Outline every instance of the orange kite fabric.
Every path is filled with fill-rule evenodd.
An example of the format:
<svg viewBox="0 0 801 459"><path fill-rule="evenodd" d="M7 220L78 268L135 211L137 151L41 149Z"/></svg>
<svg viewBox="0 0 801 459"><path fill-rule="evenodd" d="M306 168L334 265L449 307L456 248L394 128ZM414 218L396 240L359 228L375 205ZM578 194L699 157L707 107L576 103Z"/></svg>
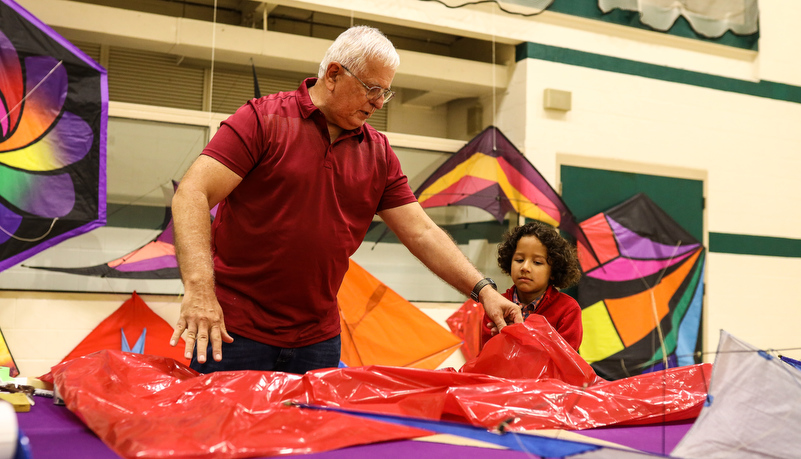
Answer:
<svg viewBox="0 0 801 459"><path fill-rule="evenodd" d="M349 367L369 365L383 365L430 369L435 369L459 347L461 340L351 260L350 265L337 296L340 310L342 349L341 360Z"/></svg>

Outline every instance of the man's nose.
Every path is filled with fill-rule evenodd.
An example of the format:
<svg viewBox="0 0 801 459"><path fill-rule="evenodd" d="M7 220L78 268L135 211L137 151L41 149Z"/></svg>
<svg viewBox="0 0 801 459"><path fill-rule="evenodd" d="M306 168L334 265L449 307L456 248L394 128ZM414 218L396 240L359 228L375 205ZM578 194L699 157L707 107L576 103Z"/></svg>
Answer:
<svg viewBox="0 0 801 459"><path fill-rule="evenodd" d="M373 105L377 110L382 108L384 104L384 98L380 96L370 101L371 105Z"/></svg>

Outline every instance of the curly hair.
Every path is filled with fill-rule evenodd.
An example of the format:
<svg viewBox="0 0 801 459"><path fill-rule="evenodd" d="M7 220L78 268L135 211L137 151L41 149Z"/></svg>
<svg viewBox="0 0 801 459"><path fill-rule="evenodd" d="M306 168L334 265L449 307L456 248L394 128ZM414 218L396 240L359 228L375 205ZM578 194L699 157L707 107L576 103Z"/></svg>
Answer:
<svg viewBox="0 0 801 459"><path fill-rule="evenodd" d="M560 289L566 288L577 284L581 275L575 247L561 236L556 228L539 221L534 221L507 231L504 235L504 239L498 246L498 265L504 273L511 275L511 268L513 256L516 251L519 240L526 236L534 236L544 245L547 251L547 260L551 268L551 284Z"/></svg>

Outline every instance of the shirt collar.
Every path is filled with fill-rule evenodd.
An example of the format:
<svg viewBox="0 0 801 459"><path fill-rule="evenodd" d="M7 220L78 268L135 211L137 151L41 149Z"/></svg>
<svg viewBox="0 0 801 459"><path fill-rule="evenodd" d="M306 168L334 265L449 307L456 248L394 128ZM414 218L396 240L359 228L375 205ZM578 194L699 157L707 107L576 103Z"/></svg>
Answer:
<svg viewBox="0 0 801 459"><path fill-rule="evenodd" d="M322 112L313 103L309 94L309 89L317 83L318 78L314 77L310 77L303 81L298 89L298 103L301 114L304 119L307 119L313 116L320 116L324 120L325 118ZM343 131L344 136L340 134L340 138L346 137L352 135L358 136L358 141L361 142L365 139L366 131L364 125L363 125L356 129ZM316 111L320 115L313 115Z"/></svg>

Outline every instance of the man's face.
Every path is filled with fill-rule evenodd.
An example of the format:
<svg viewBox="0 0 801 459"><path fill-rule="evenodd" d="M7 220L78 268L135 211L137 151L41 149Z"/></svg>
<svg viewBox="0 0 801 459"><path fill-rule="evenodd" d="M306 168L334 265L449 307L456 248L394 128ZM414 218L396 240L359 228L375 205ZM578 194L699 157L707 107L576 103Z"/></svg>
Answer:
<svg viewBox="0 0 801 459"><path fill-rule="evenodd" d="M390 88L395 72L394 70L380 63L373 61L368 61L365 70L351 74L340 66L335 85L333 89L329 113L332 119L328 121L346 130L356 129L363 125L376 110L382 108L384 103L382 96L370 101L366 96L367 90L359 80L369 87L378 86L385 89Z"/></svg>

